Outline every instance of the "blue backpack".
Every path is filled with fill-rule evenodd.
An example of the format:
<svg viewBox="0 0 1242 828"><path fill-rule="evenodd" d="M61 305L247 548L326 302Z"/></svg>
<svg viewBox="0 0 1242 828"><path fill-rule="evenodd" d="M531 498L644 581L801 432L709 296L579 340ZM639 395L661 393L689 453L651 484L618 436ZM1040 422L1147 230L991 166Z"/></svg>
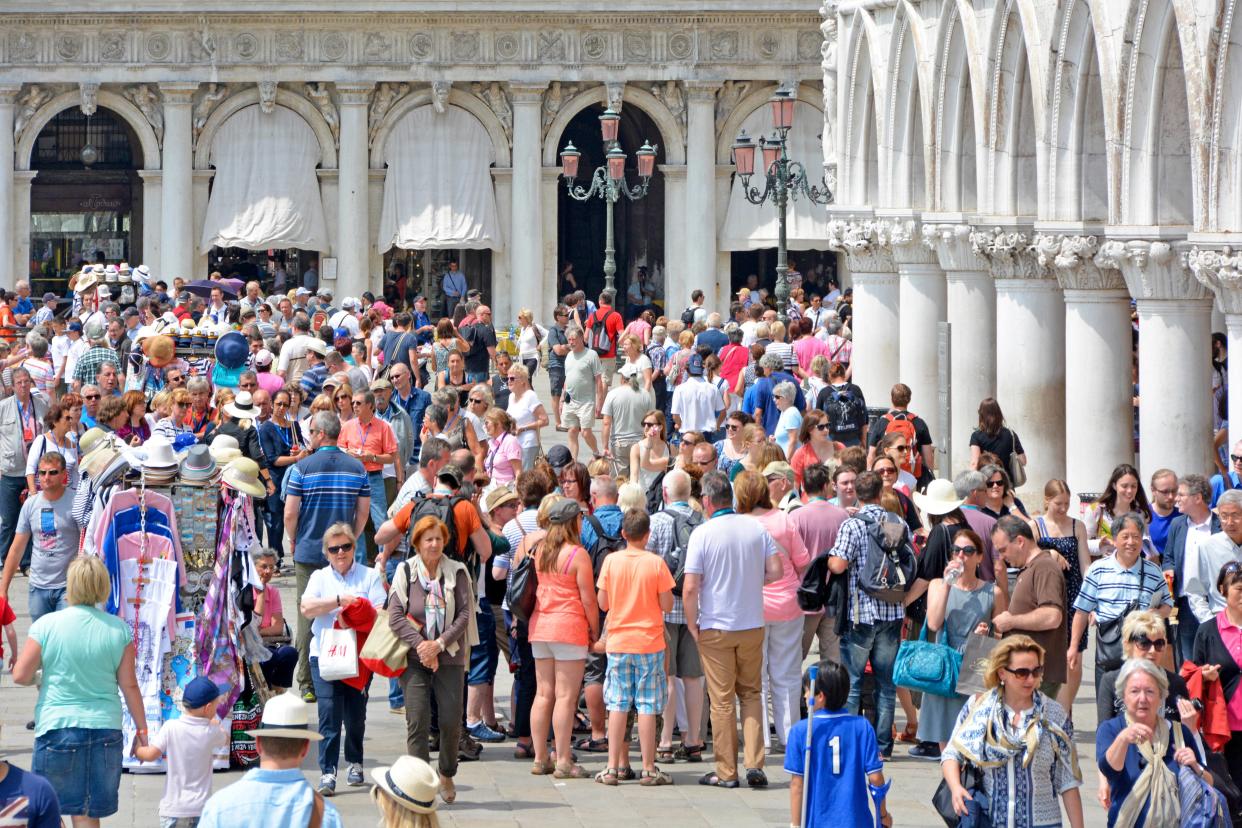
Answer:
<svg viewBox="0 0 1242 828"><path fill-rule="evenodd" d="M1232 828L1228 807L1224 795L1188 768L1180 765L1177 774L1181 809L1180 820L1180 828ZM1185 746L1181 723L1170 723L1173 730L1174 741L1178 749Z"/></svg>

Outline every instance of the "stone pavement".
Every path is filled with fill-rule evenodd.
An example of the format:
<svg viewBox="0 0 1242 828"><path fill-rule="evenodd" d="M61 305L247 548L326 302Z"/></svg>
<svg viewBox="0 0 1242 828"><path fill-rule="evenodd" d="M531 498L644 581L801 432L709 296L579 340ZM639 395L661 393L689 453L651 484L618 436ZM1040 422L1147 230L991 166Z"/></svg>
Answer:
<svg viewBox="0 0 1242 828"><path fill-rule="evenodd" d="M458 800L440 810L442 825L475 828L514 826L550 828L656 825L668 828L671 815L677 826L785 826L789 824L788 776L782 771L783 756L768 756L769 788L764 790L706 788L696 784L697 778L712 768L710 752L702 763L664 765L677 784L665 788L644 789L635 782L609 789L588 780L557 780L529 775L529 760L514 760L510 743L485 746L482 762L463 763L457 776ZM938 763L907 757L908 746L899 744L884 774L895 781L888 798L895 825L934 828L942 823L929 803L940 778ZM15 687L7 673L0 675L0 749L17 765L29 768L33 738L23 725L34 717L35 689ZM1083 686L1074 709L1080 762L1084 772L1083 799L1087 826L1105 826L1105 814L1096 800L1097 773L1094 769L1094 733L1096 722L1093 686ZM405 750L404 720L388 712L385 686L371 697L365 742L366 768L387 764ZM163 775L123 775L119 813L104 825L158 827L157 809L164 785ZM365 788L347 788L342 777L334 802L348 826L372 826L378 817ZM26 579L17 578L9 595L16 613L19 640L24 641L28 624ZM503 663L497 677L496 710L508 711L511 678ZM294 607L294 578L287 576L278 580L285 608ZM581 754L581 762L592 774L605 766L604 754ZM216 773L215 788L219 792L241 776L240 770ZM550 426L541 434L546 448L565 439ZM313 749L303 770L313 784L318 778ZM539 371L534 385L543 399L548 399L546 372ZM898 706L897 728L905 724ZM633 762L639 765L635 743Z"/></svg>

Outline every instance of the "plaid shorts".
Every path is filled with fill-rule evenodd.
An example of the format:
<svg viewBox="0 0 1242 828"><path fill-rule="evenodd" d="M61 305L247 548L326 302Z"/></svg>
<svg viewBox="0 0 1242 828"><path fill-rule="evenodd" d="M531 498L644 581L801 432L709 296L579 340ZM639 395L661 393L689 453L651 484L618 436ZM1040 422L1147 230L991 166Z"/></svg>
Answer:
<svg viewBox="0 0 1242 828"><path fill-rule="evenodd" d="M609 653L604 688L604 699L607 710L615 712L625 712L636 709L639 714L656 715L662 713L667 701L667 679L664 667L664 651L645 654Z"/></svg>

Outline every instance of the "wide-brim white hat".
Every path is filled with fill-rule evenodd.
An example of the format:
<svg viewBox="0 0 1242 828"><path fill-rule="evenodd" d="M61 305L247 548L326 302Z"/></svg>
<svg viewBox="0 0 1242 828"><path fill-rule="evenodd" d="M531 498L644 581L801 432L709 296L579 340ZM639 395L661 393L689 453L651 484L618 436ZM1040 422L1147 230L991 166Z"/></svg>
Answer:
<svg viewBox="0 0 1242 828"><path fill-rule="evenodd" d="M267 493L266 488L260 478L259 466L255 461L245 457L239 457L230 461L224 470L221 479L224 484L234 489L256 497L265 497Z"/></svg>
<svg viewBox="0 0 1242 828"><path fill-rule="evenodd" d="M238 442L233 436L225 434L218 434L213 439L209 447L209 452L218 464L222 465L242 456Z"/></svg>
<svg viewBox="0 0 1242 828"><path fill-rule="evenodd" d="M264 706L260 728L245 731L247 735L254 737L275 737L301 739L312 741L320 741L324 736L310 728L310 706L292 691L286 691L270 698Z"/></svg>
<svg viewBox="0 0 1242 828"><path fill-rule="evenodd" d="M256 419L260 413L258 408L254 405L250 392L242 391L236 395L233 401L224 406L224 411L230 416L240 419Z"/></svg>
<svg viewBox="0 0 1242 828"><path fill-rule="evenodd" d="M373 779L380 789L403 808L418 813L433 813L437 808L436 797L439 790L439 773L429 763L417 757L402 754L391 766L374 768L371 773Z"/></svg>
<svg viewBox="0 0 1242 828"><path fill-rule="evenodd" d="M179 468L180 462L171 443L164 437L157 435L147 440L142 447L142 467L146 470L162 471L175 470Z"/></svg>
<svg viewBox="0 0 1242 828"><path fill-rule="evenodd" d="M935 479L929 483L926 489L926 493L915 492L912 497L914 504L923 512L930 515L943 515L958 509L965 502L965 498L958 498L952 481L945 479Z"/></svg>

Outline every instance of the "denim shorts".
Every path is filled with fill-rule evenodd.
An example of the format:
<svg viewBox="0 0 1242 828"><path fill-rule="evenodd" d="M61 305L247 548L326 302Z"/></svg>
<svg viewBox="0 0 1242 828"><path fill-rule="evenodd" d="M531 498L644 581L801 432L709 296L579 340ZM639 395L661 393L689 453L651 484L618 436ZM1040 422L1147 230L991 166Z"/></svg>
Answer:
<svg viewBox="0 0 1242 828"><path fill-rule="evenodd" d="M642 715L657 715L663 713L667 700L667 679L664 667L664 651L645 654L610 653L604 685L604 699L606 708L613 712L629 712L632 708Z"/></svg>
<svg viewBox="0 0 1242 828"><path fill-rule="evenodd" d="M495 636L495 620L489 604L486 600L480 600L481 611L476 613L476 617L480 643L471 648L467 682L467 686L493 685L497 671L499 655L499 648Z"/></svg>
<svg viewBox="0 0 1242 828"><path fill-rule="evenodd" d="M117 729L99 729L70 727L51 730L35 739L32 771L48 780L57 793L63 815L97 818L109 817L118 811L118 796L122 765L123 733Z"/></svg>

